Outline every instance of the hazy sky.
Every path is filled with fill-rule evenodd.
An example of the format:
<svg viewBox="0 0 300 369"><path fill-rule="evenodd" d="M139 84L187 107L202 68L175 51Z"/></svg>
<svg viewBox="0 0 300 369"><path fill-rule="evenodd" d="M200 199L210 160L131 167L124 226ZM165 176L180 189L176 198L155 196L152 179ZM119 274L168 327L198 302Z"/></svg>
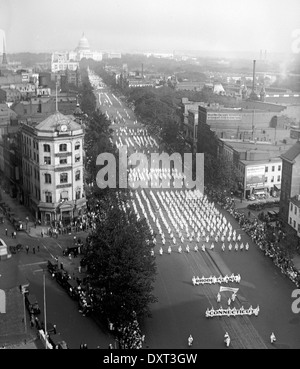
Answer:
<svg viewBox="0 0 300 369"><path fill-rule="evenodd" d="M0 0L0 31L4 30L6 37L7 53L26 51L34 52L72 50L76 47L83 31L89 42L92 50L118 50L123 51L136 50L163 51L184 50L257 51L261 50L291 52L292 32L300 27L300 0ZM0 53L2 50L2 41L0 41Z"/></svg>

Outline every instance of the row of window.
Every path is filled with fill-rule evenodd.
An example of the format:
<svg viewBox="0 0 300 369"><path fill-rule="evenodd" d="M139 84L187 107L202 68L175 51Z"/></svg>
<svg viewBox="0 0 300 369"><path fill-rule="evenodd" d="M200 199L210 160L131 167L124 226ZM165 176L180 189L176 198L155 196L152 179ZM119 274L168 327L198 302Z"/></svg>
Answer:
<svg viewBox="0 0 300 369"><path fill-rule="evenodd" d="M298 207L294 205L293 204L292 202L290 205L290 210L292 213L294 209L294 214L297 215L297 213L299 213L299 218L300 216L300 211L298 212Z"/></svg>
<svg viewBox="0 0 300 369"><path fill-rule="evenodd" d="M293 226L294 229L297 229L298 233L300 233L300 224L298 224L298 228L296 223L295 219L294 222L290 216L289 222L291 226Z"/></svg>
<svg viewBox="0 0 300 369"><path fill-rule="evenodd" d="M269 168L267 165L265 168L265 172L268 172ZM278 165L278 171L281 171L281 165ZM272 166L272 172L276 171L275 170L275 166Z"/></svg>
<svg viewBox="0 0 300 369"><path fill-rule="evenodd" d="M38 150L38 142L37 142L33 140L28 136L27 135L23 135L22 137L22 141L28 146L33 146L33 150L34 149ZM63 143L59 145L59 151L62 152L66 152L67 150L67 144L65 143ZM43 144L44 153L45 152L51 152L51 148L49 144ZM76 142L74 148L75 150L79 150L80 148L80 142Z"/></svg>
<svg viewBox="0 0 300 369"><path fill-rule="evenodd" d="M62 152L66 152L67 150L67 144L64 143L59 145L59 151ZM45 152L51 152L51 149L49 144L45 144L43 145L44 151ZM80 148L80 144L81 143L77 142L75 144L75 150L79 150Z"/></svg>
<svg viewBox="0 0 300 369"><path fill-rule="evenodd" d="M44 164L47 165L51 165L51 157L49 156L44 156ZM81 158L79 154L76 154L75 157L75 163L80 162L80 160ZM60 158L60 164L67 164L67 158Z"/></svg>
<svg viewBox="0 0 300 369"><path fill-rule="evenodd" d="M61 173L60 176L60 183L68 183L68 173ZM45 173L45 182L46 184L50 184L52 183L52 179L51 174L47 173ZM76 181L80 180L81 173L80 170L77 170L75 173L75 179Z"/></svg>
<svg viewBox="0 0 300 369"><path fill-rule="evenodd" d="M48 203L52 203L52 192L48 191L46 191L45 194L45 202ZM69 195L68 191L62 191L60 195L60 200L68 201L69 199ZM81 190L79 187L75 192L75 199L78 200L81 198Z"/></svg>
<svg viewBox="0 0 300 369"><path fill-rule="evenodd" d="M277 182L280 182L281 181L281 177L279 174L277 177ZM271 183L273 183L275 179L275 178L273 175L270 180ZM268 177L265 177L265 182L268 182Z"/></svg>

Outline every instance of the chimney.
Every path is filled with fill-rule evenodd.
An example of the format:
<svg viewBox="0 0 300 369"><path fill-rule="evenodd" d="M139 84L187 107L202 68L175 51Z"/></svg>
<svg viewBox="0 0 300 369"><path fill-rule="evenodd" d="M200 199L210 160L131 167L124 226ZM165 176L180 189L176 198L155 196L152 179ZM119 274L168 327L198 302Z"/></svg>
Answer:
<svg viewBox="0 0 300 369"><path fill-rule="evenodd" d="M142 65L142 69L141 74L142 74L141 78L143 79L143 62Z"/></svg>
<svg viewBox="0 0 300 369"><path fill-rule="evenodd" d="M3 35L3 53L2 64L4 65L8 65L7 57L6 52L6 50L5 39Z"/></svg>

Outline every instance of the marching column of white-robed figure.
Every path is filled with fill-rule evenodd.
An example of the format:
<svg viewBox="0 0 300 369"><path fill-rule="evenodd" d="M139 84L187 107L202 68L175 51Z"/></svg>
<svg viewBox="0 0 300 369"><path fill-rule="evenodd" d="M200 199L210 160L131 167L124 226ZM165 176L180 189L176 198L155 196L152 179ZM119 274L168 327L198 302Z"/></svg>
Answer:
<svg viewBox="0 0 300 369"><path fill-rule="evenodd" d="M193 342L193 338L191 334L190 335L188 338L188 346L192 346Z"/></svg>

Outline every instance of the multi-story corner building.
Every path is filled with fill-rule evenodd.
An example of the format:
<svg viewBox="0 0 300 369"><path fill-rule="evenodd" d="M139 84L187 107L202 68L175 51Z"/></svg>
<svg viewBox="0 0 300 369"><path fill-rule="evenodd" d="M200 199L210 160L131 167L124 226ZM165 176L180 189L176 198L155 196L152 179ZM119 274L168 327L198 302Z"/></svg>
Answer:
<svg viewBox="0 0 300 369"><path fill-rule="evenodd" d="M273 145L269 143L257 142L244 142L240 140L234 140L218 139L218 155L220 155L227 161L231 162L236 169L239 177L239 188L242 192L244 198L248 198L251 194L258 195L264 194L267 195L278 196L281 190L282 174L282 164L281 153L291 147L291 144Z"/></svg>
<svg viewBox="0 0 300 369"><path fill-rule="evenodd" d="M289 212L291 199L299 195L300 191L300 142L298 141L287 151L281 155L282 163L282 182L281 186L280 207L280 215L283 221L289 224Z"/></svg>
<svg viewBox="0 0 300 369"><path fill-rule="evenodd" d="M53 222L61 222L65 224L69 223L73 218L79 215L86 204L83 182L83 173L84 169L83 160L84 153L83 148L84 130L82 126L73 120L59 112L55 113L36 125L22 124L21 133L22 131L23 179L24 202L32 211L36 218L41 220L43 224L53 224Z"/></svg>
<svg viewBox="0 0 300 369"><path fill-rule="evenodd" d="M300 237L300 194L298 194L290 199L289 206L288 224L297 232L297 236Z"/></svg>

